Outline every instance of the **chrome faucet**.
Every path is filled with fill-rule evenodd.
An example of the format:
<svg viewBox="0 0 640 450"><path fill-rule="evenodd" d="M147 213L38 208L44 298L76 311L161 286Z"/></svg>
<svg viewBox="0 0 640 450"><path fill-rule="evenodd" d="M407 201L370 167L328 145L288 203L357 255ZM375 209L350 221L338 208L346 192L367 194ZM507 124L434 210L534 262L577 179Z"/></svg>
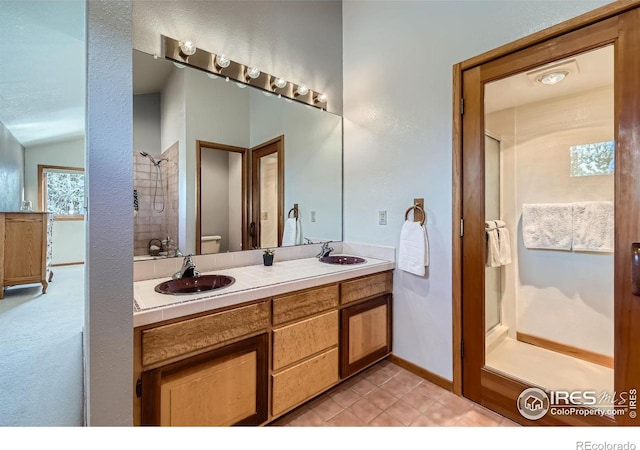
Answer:
<svg viewBox="0 0 640 450"><path fill-rule="evenodd" d="M192 255L190 254L184 258L181 270L175 273L172 278L174 279L189 278L201 276L199 272L195 270L196 268L195 264L192 259Z"/></svg>
<svg viewBox="0 0 640 450"><path fill-rule="evenodd" d="M320 251L318 255L315 257L320 258L329 256L330 254L334 249L331 247L329 247L329 244L333 241L327 241L322 243L322 246Z"/></svg>

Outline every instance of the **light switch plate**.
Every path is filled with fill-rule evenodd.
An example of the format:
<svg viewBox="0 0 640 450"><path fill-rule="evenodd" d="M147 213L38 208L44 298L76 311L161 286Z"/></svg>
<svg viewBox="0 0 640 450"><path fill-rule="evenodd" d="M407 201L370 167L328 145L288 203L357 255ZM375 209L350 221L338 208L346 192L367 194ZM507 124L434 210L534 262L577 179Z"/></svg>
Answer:
<svg viewBox="0 0 640 450"><path fill-rule="evenodd" d="M385 210L381 210L378 212L379 218L379 222L378 220L379 225L387 225L387 211Z"/></svg>
<svg viewBox="0 0 640 450"><path fill-rule="evenodd" d="M316 211L313 211L312 209L311 214L311 222L316 222Z"/></svg>

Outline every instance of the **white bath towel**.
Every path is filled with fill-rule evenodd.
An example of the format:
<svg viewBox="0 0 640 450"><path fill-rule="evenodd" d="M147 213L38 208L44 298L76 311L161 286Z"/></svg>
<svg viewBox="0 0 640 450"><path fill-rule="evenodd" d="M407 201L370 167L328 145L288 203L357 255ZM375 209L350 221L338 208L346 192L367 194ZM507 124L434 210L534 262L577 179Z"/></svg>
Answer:
<svg viewBox="0 0 640 450"><path fill-rule="evenodd" d="M282 241L282 246L292 246L301 244L301 236L299 220L296 218L288 218L285 223Z"/></svg>
<svg viewBox="0 0 640 450"><path fill-rule="evenodd" d="M511 250L510 233L507 227L505 222L500 220L496 220L495 223L497 229L499 248L499 259L500 265L506 265L511 263Z"/></svg>
<svg viewBox="0 0 640 450"><path fill-rule="evenodd" d="M581 202L573 203L573 251L579 251L608 252L614 252L614 206L613 202L605 201L594 201L590 202Z"/></svg>
<svg viewBox="0 0 640 450"><path fill-rule="evenodd" d="M539 249L571 250L572 246L573 230L572 220L573 212L573 208L571 203L543 203L539 204L522 204L522 224L524 245L528 248Z"/></svg>
<svg viewBox="0 0 640 450"><path fill-rule="evenodd" d="M486 241L486 267L497 267L501 266L500 257L500 248L498 239L499 239L498 233L495 221L485 221Z"/></svg>
<svg viewBox="0 0 640 450"><path fill-rule="evenodd" d="M401 230L398 257L398 269L420 276L424 276L426 272L425 267L429 265L429 254L428 239L425 227L418 222L409 221L405 221Z"/></svg>

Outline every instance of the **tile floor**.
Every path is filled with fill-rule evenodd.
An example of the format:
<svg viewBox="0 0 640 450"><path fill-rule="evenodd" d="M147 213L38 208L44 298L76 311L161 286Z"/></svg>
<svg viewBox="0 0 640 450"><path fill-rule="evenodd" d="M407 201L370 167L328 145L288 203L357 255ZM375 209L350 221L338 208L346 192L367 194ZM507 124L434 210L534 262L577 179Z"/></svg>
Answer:
<svg viewBox="0 0 640 450"><path fill-rule="evenodd" d="M308 427L313 426L398 426L453 426L468 427L491 426L519 426L519 425L475 403L460 397L388 361L384 360L273 422L272 426Z"/></svg>

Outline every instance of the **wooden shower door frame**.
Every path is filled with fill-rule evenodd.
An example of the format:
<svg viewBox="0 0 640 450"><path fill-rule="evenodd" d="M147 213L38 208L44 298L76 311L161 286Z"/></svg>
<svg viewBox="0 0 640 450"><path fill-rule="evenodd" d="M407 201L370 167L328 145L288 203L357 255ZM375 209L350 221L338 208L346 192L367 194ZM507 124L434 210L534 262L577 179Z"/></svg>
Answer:
<svg viewBox="0 0 640 450"><path fill-rule="evenodd" d="M628 414L613 420L592 416L546 416L536 421L527 420L517 412L516 398L526 388L531 386L485 367L484 302L484 84L551 62L611 44L615 46L615 78L614 93L616 157L615 200L617 206L615 211L614 332L614 372L616 393L640 386L640 354L632 352L633 342L640 342L640 320L640 298L631 295L631 242L640 242L640 158L633 157L632 145L640 143L640 87L636 82L640 67L640 1L618 1L454 66L453 139L453 332L454 392L470 399L523 424L534 425L640 425L640 419L631 419Z"/></svg>

